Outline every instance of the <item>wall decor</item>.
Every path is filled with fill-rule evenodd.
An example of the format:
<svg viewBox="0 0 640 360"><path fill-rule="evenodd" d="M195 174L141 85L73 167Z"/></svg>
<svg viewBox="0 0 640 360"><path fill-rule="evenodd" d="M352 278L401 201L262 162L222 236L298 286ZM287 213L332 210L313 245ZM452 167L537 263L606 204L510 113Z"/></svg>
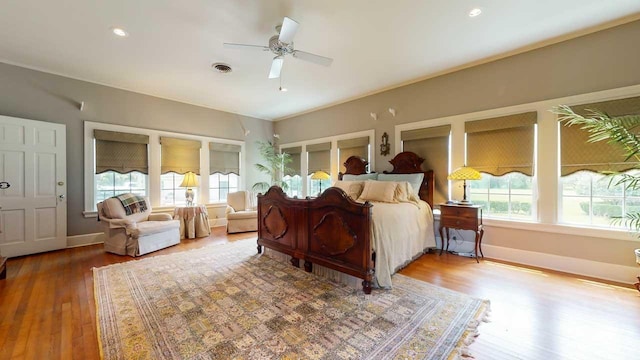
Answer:
<svg viewBox="0 0 640 360"><path fill-rule="evenodd" d="M389 155L390 151L389 137L387 133L388 132L384 132L382 136L382 141L380 145L380 153L382 156L386 156Z"/></svg>

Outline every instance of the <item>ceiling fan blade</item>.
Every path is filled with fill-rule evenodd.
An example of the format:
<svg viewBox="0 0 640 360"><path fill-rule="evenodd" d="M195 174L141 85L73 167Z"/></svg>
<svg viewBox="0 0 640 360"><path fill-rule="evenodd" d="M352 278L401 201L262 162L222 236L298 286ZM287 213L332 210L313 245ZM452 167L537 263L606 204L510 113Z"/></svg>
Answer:
<svg viewBox="0 0 640 360"><path fill-rule="evenodd" d="M285 16L280 30L279 41L287 44L291 43L297 31L299 24L295 21Z"/></svg>
<svg viewBox="0 0 640 360"><path fill-rule="evenodd" d="M332 64L333 60L332 58L325 57L306 52L302 51L295 50L294 52L293 50L293 56L302 60L307 61L321 65L325 66L329 66Z"/></svg>
<svg viewBox="0 0 640 360"><path fill-rule="evenodd" d="M284 58L283 56L275 56L273 60L269 75L269 79L278 78L280 77L281 72L283 64Z"/></svg>
<svg viewBox="0 0 640 360"><path fill-rule="evenodd" d="M253 49L265 51L270 51L269 47L256 45L239 44L231 43L223 43L224 48L237 49Z"/></svg>

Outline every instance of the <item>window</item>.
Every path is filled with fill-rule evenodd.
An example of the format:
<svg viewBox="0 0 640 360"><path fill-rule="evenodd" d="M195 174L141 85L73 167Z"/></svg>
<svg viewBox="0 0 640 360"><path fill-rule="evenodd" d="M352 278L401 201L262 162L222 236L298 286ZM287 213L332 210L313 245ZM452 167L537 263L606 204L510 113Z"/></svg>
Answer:
<svg viewBox="0 0 640 360"><path fill-rule="evenodd" d="M227 199L227 194L231 192L235 192L239 190L239 176L233 173L227 174L215 173L210 176L209 181L210 186L209 191L210 192L209 196L211 202L225 202Z"/></svg>
<svg viewBox="0 0 640 360"><path fill-rule="evenodd" d="M502 176L496 176L486 173L482 173L482 180L468 181L468 186L469 198L474 204L483 206L483 215L499 218L518 219L523 219L527 220L532 218L533 203L532 202L533 198L532 177L519 173L513 172Z"/></svg>
<svg viewBox="0 0 640 360"><path fill-rule="evenodd" d="M186 200L185 195L186 189L180 187L185 173L192 172L199 176L200 172L200 154L201 142L196 140L192 140L168 137L160 137L161 149L161 205L186 205ZM197 187L191 189L194 191L194 202L197 203L199 198L197 191Z"/></svg>
<svg viewBox="0 0 640 360"><path fill-rule="evenodd" d="M529 112L481 120L466 122L465 126L467 150L466 155L467 165L483 173L483 180L469 181L471 201L483 205L483 216L512 219L533 219L535 215L533 196L533 187L534 155L536 135L537 112Z"/></svg>
<svg viewBox="0 0 640 360"><path fill-rule="evenodd" d="M415 153L425 159L421 169L428 170L434 170L435 178L434 205L448 201L447 178L449 163L449 142L451 130L451 125L442 126L403 131L401 133L401 138L403 151L410 151Z"/></svg>
<svg viewBox="0 0 640 360"><path fill-rule="evenodd" d="M95 160L94 193L93 202L96 203L119 194L129 192L143 196L147 196L148 150L149 137L145 135L101 130L96 129L93 133L95 141Z"/></svg>
<svg viewBox="0 0 640 360"><path fill-rule="evenodd" d="M616 176L612 179L602 174L603 171L615 171L635 175L639 174L637 170L633 170L639 163L625 160L624 151L617 146L603 141L592 143L588 142L589 134L578 126L560 126L561 175L560 185L559 222L592 226L612 226L611 219L615 217L625 216L627 212L634 213L640 211L640 196L638 192L626 191L623 185L609 187L616 182ZM593 109L604 112L611 116L618 116L640 113L640 97L571 106L574 112L584 116L590 116Z"/></svg>
<svg viewBox="0 0 640 360"><path fill-rule="evenodd" d="M317 196L321 191L326 189L331 186L331 179L325 180L314 180L310 178L316 171L323 171L331 175L331 142L327 142L325 143L307 145L306 149L308 158L308 174L307 178L308 186L308 190L307 194L311 196Z"/></svg>
<svg viewBox="0 0 640 360"><path fill-rule="evenodd" d="M225 202L227 199L227 194L239 190L240 159L241 147L237 145L210 142L209 145L209 161L210 165L209 170L210 174L209 183L209 193L210 201L215 202Z"/></svg>
<svg viewBox="0 0 640 360"><path fill-rule="evenodd" d="M339 163L341 172L347 171L344 164L349 157L353 156L357 156L364 159L368 162L369 160L369 136L364 136L364 137L342 140L337 141Z"/></svg>
<svg viewBox="0 0 640 360"><path fill-rule="evenodd" d="M108 198L124 193L133 193L142 196L147 196L146 186L147 182L147 175L139 172L132 172L125 174L121 174L114 171L108 171L95 175L95 201L100 202Z"/></svg>
<svg viewBox="0 0 640 360"><path fill-rule="evenodd" d="M283 181L287 184L287 188L286 192L288 196L302 198L303 196L303 186L301 174L301 158L302 146L297 147L283 148L281 151L290 155L291 157L291 162L287 164L287 168L283 177Z"/></svg>
<svg viewBox="0 0 640 360"><path fill-rule="evenodd" d="M186 189L181 187L180 186L184 178L184 174L180 174L173 172L169 172L169 173L161 175L161 205L171 206L172 205L178 205L182 206L186 205L186 196L185 198ZM192 188L194 195L194 199L198 199L198 187ZM200 177L198 175L198 182L200 181Z"/></svg>

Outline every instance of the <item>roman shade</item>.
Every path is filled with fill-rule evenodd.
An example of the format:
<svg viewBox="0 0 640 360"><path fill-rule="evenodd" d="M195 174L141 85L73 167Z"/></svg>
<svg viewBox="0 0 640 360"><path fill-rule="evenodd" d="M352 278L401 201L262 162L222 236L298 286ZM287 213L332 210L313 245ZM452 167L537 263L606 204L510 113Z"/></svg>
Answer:
<svg viewBox="0 0 640 360"><path fill-rule="evenodd" d="M561 122L560 126L561 176L565 176L583 170L595 172L608 171L614 171L623 172L634 168L639 164L636 162L625 162L625 152L619 146L603 141L588 143L589 133L578 126L565 126ZM571 106L573 111L585 117L593 116L593 111L603 112L612 117L627 115L635 115L640 114L640 97L629 98Z"/></svg>
<svg viewBox="0 0 640 360"><path fill-rule="evenodd" d="M291 158L291 163L287 164L287 168L284 175L289 176L301 175L301 160L302 146L297 147L283 148L281 152L289 154Z"/></svg>
<svg viewBox="0 0 640 360"><path fill-rule="evenodd" d="M127 133L102 130L94 130L96 158L96 174L113 171L124 174L137 171L148 175L148 150L149 136L145 135Z"/></svg>
<svg viewBox="0 0 640 360"><path fill-rule="evenodd" d="M161 149L161 173L165 174L170 172L174 172L180 174L184 174L190 171L200 176L200 154L201 142L196 140L191 140L168 137L160 137Z"/></svg>
<svg viewBox="0 0 640 360"><path fill-rule="evenodd" d="M468 122L465 123L465 130L467 138L467 166L474 168L481 172L488 173L495 176L500 176L512 172L518 172L529 176L533 176L534 166L533 161L534 157L535 125L537 121L537 112L530 112Z"/></svg>
<svg viewBox="0 0 640 360"><path fill-rule="evenodd" d="M344 164L349 157L353 156L357 156L363 158L368 161L369 159L369 136L354 138L352 139L340 140L336 143L339 150L339 163L341 167L341 171L346 171Z"/></svg>
<svg viewBox="0 0 640 360"><path fill-rule="evenodd" d="M425 170L434 170L435 178L434 183L434 204L439 204L448 200L448 182L447 178L448 170L449 148L449 141L451 129L450 124L441 126L402 131L401 134L402 147L403 151L410 151L415 153L426 160L421 167Z"/></svg>
<svg viewBox="0 0 640 360"><path fill-rule="evenodd" d="M305 146L308 153L308 174L313 174L314 172L322 170L330 174L330 162L331 142L315 144Z"/></svg>
<svg viewBox="0 0 640 360"><path fill-rule="evenodd" d="M239 175L241 145L237 145L211 142L209 145L209 173L211 174L218 173L226 175L233 173L234 174Z"/></svg>

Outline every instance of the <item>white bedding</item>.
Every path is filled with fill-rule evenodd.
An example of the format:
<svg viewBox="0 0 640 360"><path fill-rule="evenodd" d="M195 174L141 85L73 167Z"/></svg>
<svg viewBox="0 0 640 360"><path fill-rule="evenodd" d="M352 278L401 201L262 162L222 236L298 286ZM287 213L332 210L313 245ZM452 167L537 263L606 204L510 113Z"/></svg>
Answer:
<svg viewBox="0 0 640 360"><path fill-rule="evenodd" d="M422 200L415 203L409 202L392 204L388 203L373 202L372 219L372 248L376 253L375 278L379 287L391 287L391 275L421 254L426 248L436 247L433 225L433 214L429 205Z"/></svg>

